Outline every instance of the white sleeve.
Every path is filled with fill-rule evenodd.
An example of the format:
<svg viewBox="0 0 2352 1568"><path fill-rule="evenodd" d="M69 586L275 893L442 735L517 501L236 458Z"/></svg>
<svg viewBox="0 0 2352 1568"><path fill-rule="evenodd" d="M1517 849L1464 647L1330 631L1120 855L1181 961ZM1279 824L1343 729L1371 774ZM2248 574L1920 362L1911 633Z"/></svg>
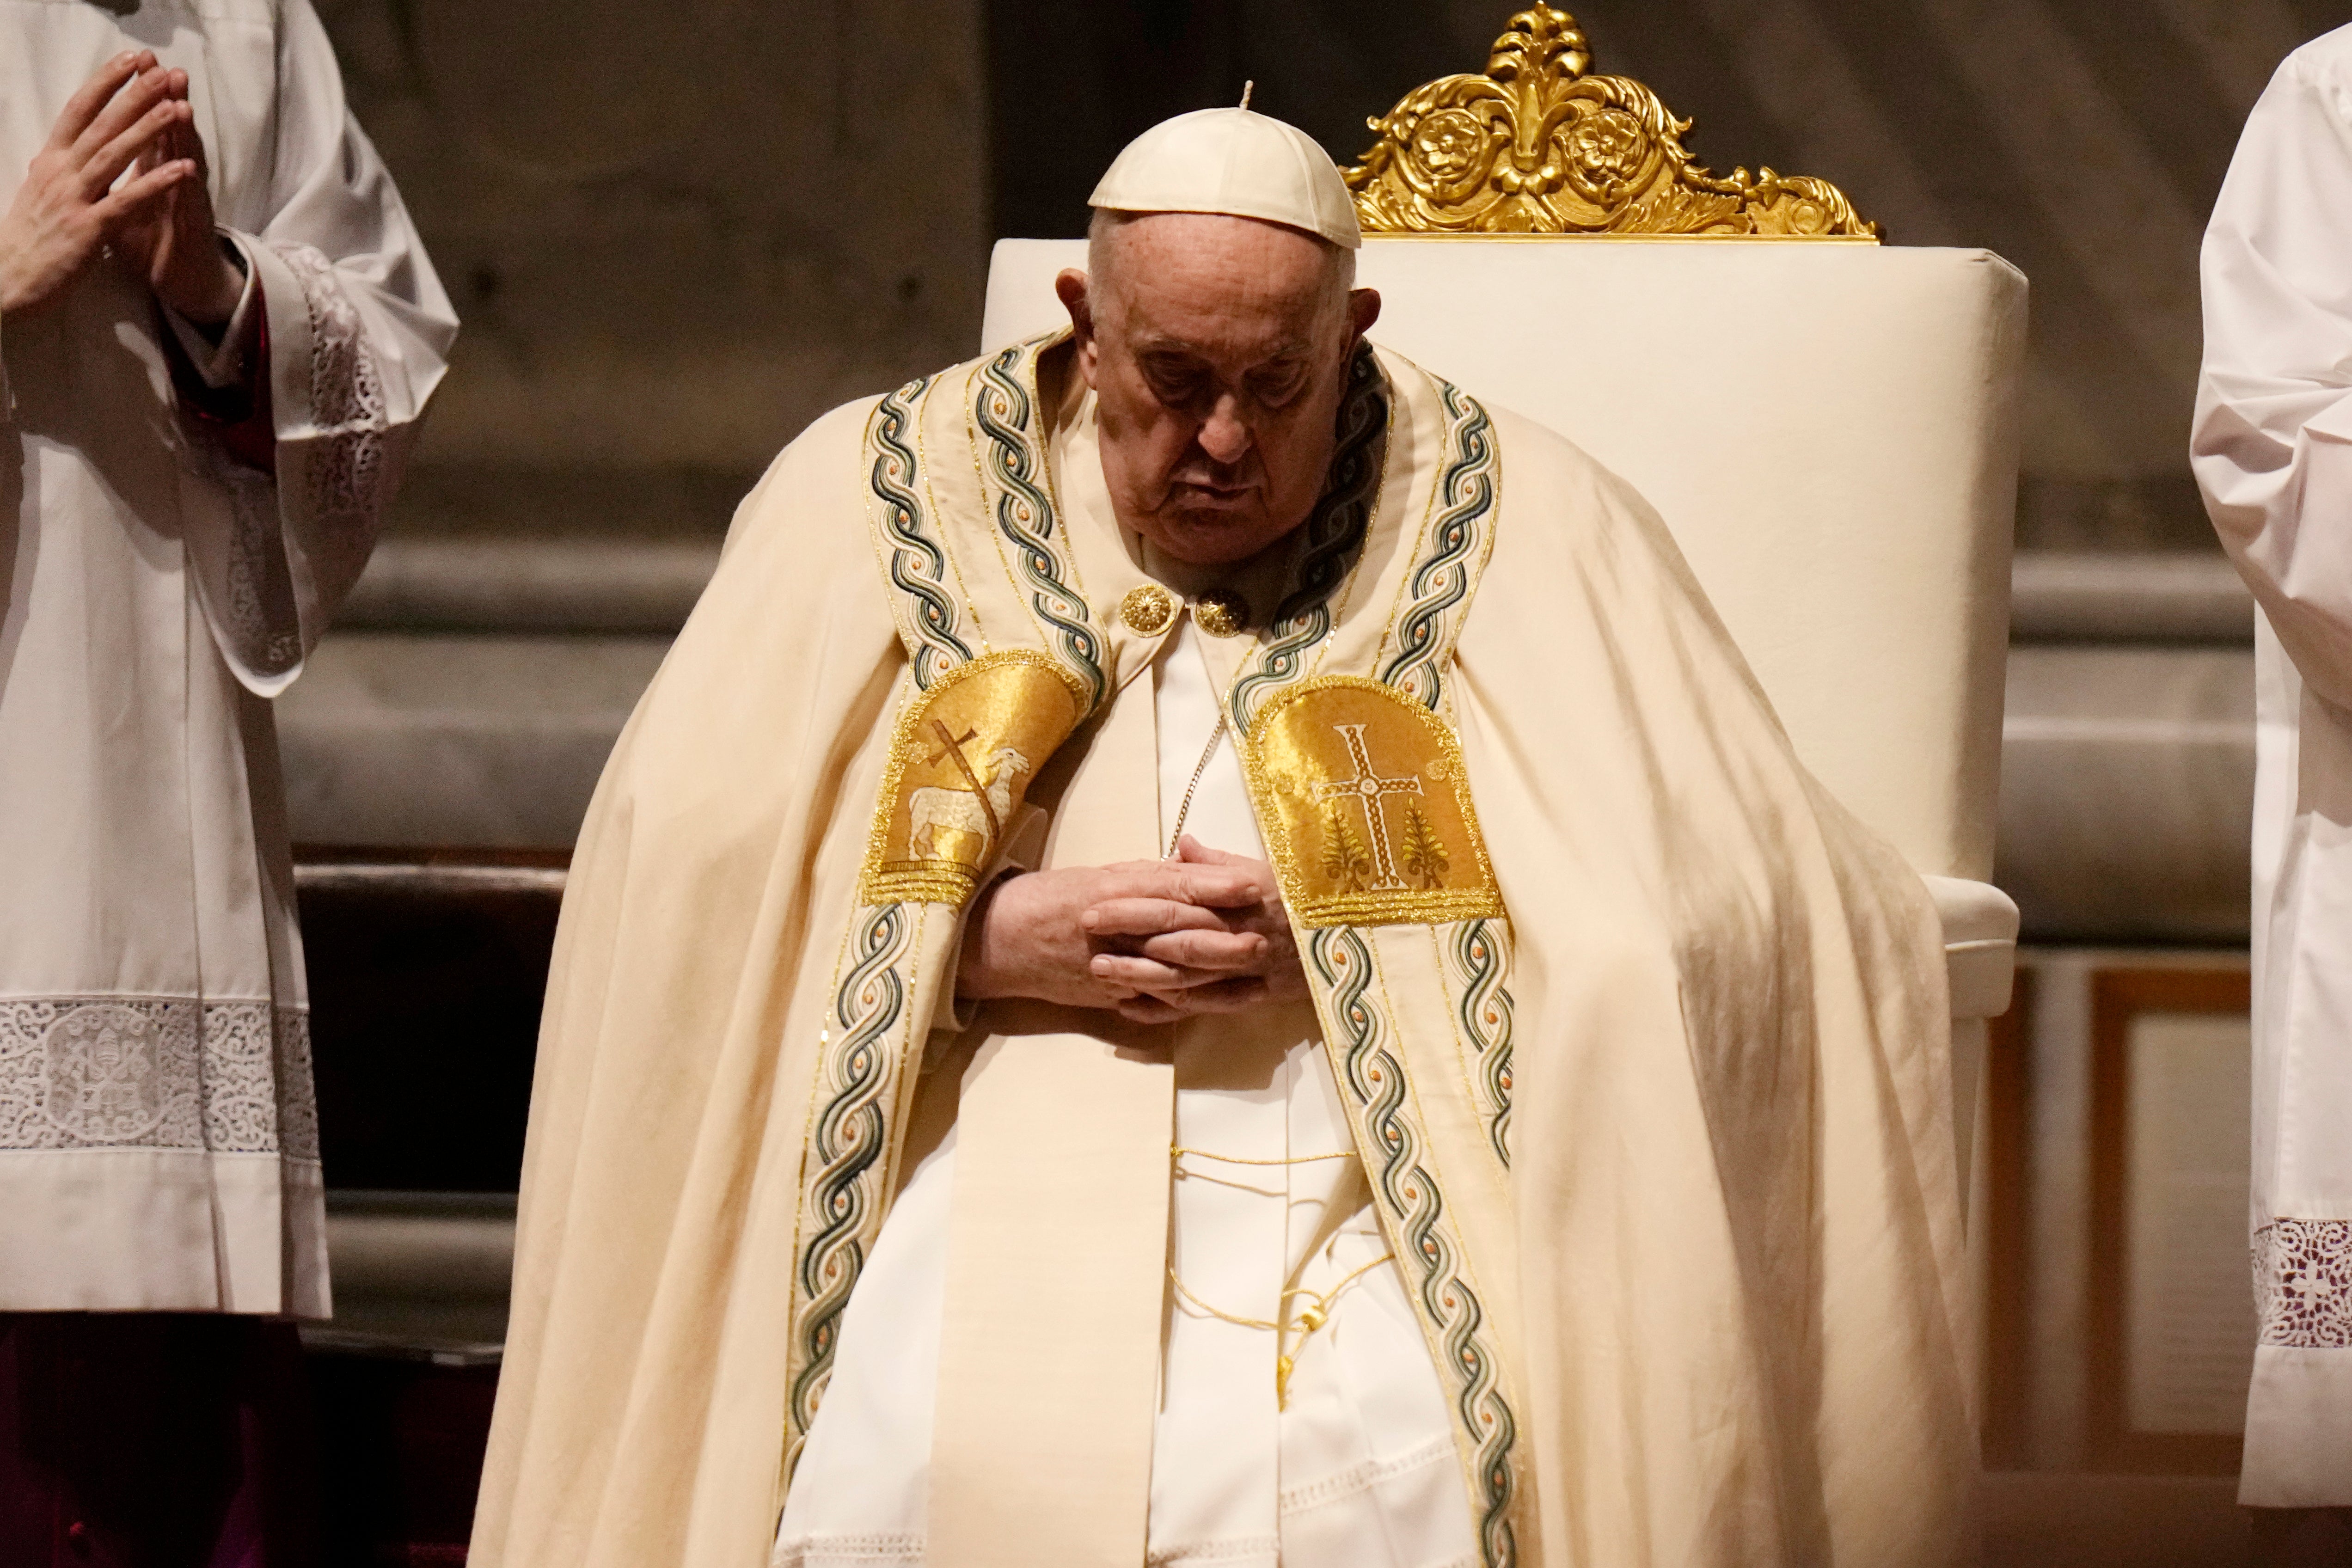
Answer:
<svg viewBox="0 0 2352 1568"><path fill-rule="evenodd" d="M2284 61L2246 123L2202 247L2205 350L2191 439L2192 464L2218 533L2307 683L2334 703L2352 708L2352 95L2346 89L2352 34L2310 45Z"/></svg>
<svg viewBox="0 0 2352 1568"><path fill-rule="evenodd" d="M365 563L456 332L455 316L387 171L348 110L332 47L309 0L283 0L278 53L276 137L265 216L257 233L223 229L250 262L265 310L275 443L276 480L220 467L214 474L232 500L217 529L192 531L200 586L219 644L242 681L259 695L273 695L291 680Z"/></svg>

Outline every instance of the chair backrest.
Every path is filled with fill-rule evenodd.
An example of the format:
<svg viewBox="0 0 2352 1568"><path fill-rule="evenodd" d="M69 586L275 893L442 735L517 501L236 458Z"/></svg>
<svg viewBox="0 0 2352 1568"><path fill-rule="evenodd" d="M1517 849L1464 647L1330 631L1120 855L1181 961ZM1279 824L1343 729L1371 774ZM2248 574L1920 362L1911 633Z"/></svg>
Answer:
<svg viewBox="0 0 2352 1568"><path fill-rule="evenodd" d="M2025 299L2022 275L1982 250L1886 249L1844 193L1822 179L1760 169L1713 175L1683 145L1684 121L1638 80L1593 73L1590 42L1570 14L1538 0L1510 16L1481 71L1441 77L1411 90L1371 124L1378 140L1344 176L1367 234L1358 279L1384 297L1374 339L1490 402L1551 426L1635 486L1658 510L1778 710L1800 755L1828 788L1929 876L1990 877L1997 803ZM1060 324L1052 276L1084 262L1083 243L1004 240L992 258L982 336L988 350Z"/></svg>
<svg viewBox="0 0 2352 1568"><path fill-rule="evenodd" d="M1374 339L1480 397L1555 428L1633 484L1660 511L1780 715L1800 754L1832 792L1928 874L1986 879L1992 868L2025 300L2022 275L1986 251L1774 241L1496 237L1367 238L1358 279L1384 298ZM1086 265L1083 241L1003 240L993 255L982 335L988 351L1065 321L1051 284L1058 269Z"/></svg>

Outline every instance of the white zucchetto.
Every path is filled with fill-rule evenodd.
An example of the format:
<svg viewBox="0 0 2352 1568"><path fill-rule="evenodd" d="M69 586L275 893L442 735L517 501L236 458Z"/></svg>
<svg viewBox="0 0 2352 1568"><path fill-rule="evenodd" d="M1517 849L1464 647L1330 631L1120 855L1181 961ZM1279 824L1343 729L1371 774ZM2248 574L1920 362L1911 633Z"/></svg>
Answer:
<svg viewBox="0 0 2352 1568"><path fill-rule="evenodd" d="M1130 213L1190 212L1232 215L1277 223L1309 232L1350 250L1360 247L1361 236L1350 194L1330 157L1307 134L1283 121L1240 108L1216 108L1179 115L1144 132L1118 154L1088 199L1091 207Z"/></svg>

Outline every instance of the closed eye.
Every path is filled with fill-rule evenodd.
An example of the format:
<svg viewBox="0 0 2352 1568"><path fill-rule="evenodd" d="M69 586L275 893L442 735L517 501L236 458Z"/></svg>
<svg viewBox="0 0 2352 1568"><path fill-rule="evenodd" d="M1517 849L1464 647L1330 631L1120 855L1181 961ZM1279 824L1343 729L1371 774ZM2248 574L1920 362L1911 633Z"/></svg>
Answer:
<svg viewBox="0 0 2352 1568"><path fill-rule="evenodd" d="M1297 362L1292 362L1255 373L1250 377L1252 394L1259 401L1271 406L1280 406L1297 395L1305 382L1304 367Z"/></svg>

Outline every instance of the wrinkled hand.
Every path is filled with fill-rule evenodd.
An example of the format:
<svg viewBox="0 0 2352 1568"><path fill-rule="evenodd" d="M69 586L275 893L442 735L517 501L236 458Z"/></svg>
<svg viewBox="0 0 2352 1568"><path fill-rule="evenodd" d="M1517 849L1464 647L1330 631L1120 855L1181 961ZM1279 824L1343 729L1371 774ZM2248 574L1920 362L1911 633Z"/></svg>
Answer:
<svg viewBox="0 0 2352 1568"><path fill-rule="evenodd" d="M969 920L958 979L959 994L973 1000L1016 996L1118 1012L1133 1022L1157 1024L1199 1014L1236 1012L1263 1002L1302 997L1307 990L1272 870L1265 863L1206 848L1187 837L1176 860L1028 872L996 883Z"/></svg>
<svg viewBox="0 0 2352 1568"><path fill-rule="evenodd" d="M1113 899L1097 905L1084 917L1090 931L1122 945L1094 959L1091 969L1098 978L1132 989L1135 994L1118 1005L1120 1015L1137 1023L1163 1023L1201 1014L1238 1012L1266 1002L1297 1000L1308 992L1274 869L1266 862L1208 847L1185 835L1171 868L1216 869L1246 879L1249 900L1185 906L1155 900Z"/></svg>
<svg viewBox="0 0 2352 1568"><path fill-rule="evenodd" d="M190 115L183 114L141 153L137 166L142 175L174 163L192 163L196 175L174 184L164 195L124 226L120 243L158 299L197 327L215 328L229 320L243 291L244 277L217 236L205 172L206 152ZM169 99L185 107L189 78L184 69L160 71Z"/></svg>
<svg viewBox="0 0 2352 1568"><path fill-rule="evenodd" d="M958 975L958 994L974 1000L1022 996L1085 1008L1115 1009L1138 997L1138 988L1097 971L1097 963L1119 952L1134 952L1147 936L1184 927L1223 928L1222 911L1244 912L1257 901L1258 889L1247 873L1222 867L1139 860L1100 868L1069 868L1024 873L1000 880L985 892L968 921Z"/></svg>
<svg viewBox="0 0 2352 1568"><path fill-rule="evenodd" d="M5 214L0 216L0 316L38 310L58 299L103 246L127 234L199 174L194 160L179 156L143 157L171 132L192 124L184 73L162 71L152 52L140 51L110 59L68 101ZM117 188L116 182L136 163L142 165Z"/></svg>

